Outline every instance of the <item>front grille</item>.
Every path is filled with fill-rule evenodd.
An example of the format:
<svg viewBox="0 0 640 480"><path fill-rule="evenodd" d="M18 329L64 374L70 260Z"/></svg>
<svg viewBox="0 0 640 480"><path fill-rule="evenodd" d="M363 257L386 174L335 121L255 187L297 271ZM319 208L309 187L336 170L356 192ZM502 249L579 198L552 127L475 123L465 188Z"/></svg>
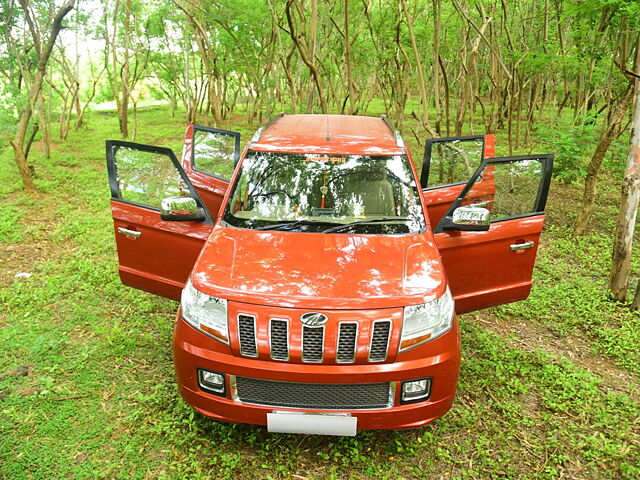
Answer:
<svg viewBox="0 0 640 480"><path fill-rule="evenodd" d="M255 321L255 317L247 315L238 315L238 327L240 346L240 351L243 355L248 356L257 357L257 349Z"/></svg>
<svg viewBox="0 0 640 480"><path fill-rule="evenodd" d="M381 321L375 321L374 323L369 354L369 362L378 362L386 360L391 322L388 320L383 320Z"/></svg>
<svg viewBox="0 0 640 480"><path fill-rule="evenodd" d="M357 340L357 323L348 322L344 322L339 325L338 347L337 348L336 359L338 363L347 363L354 362L355 358L355 352Z"/></svg>
<svg viewBox="0 0 640 480"><path fill-rule="evenodd" d="M235 378L237 399L243 402L262 405L281 407L332 410L389 408L390 404L390 383L346 384L329 384L285 382L258 379L239 376Z"/></svg>
<svg viewBox="0 0 640 480"><path fill-rule="evenodd" d="M304 362L309 362L318 363L322 362L323 356L324 332L324 326L318 327L310 327L305 325L303 328L303 333L302 358Z"/></svg>
<svg viewBox="0 0 640 480"><path fill-rule="evenodd" d="M368 362L373 363L389 361L390 335L397 313L375 320L366 318L367 313L358 318L357 311L329 313L329 322L320 326L311 326L303 324L299 319L298 313L279 312L278 316L258 316L239 311L232 314L237 320L236 347L242 356L288 362L346 364L351 364Z"/></svg>
<svg viewBox="0 0 640 480"><path fill-rule="evenodd" d="M289 356L288 347L288 324L286 320L276 319L271 319L270 324L270 338L271 358L278 360L288 360Z"/></svg>

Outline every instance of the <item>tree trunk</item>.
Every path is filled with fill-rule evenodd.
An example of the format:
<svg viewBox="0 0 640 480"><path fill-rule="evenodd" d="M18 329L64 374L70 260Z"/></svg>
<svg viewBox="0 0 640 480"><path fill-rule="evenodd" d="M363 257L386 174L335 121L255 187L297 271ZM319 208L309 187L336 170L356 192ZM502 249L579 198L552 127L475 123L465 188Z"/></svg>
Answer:
<svg viewBox="0 0 640 480"><path fill-rule="evenodd" d="M597 177L606 154L612 142L620 133L623 120L633 97L633 88L630 86L624 96L615 107L611 116L605 120L606 125L602 132L601 136L591 160L585 182L582 203L577 219L573 235L580 236L584 235L591 218L596 197L597 189Z"/></svg>
<svg viewBox="0 0 640 480"><path fill-rule="evenodd" d="M627 168L622 186L622 196L614 240L612 264L609 282L609 289L616 300L621 301L625 300L628 288L629 270L633 237L640 195L640 36L636 48L636 56L634 69L636 77L634 81L635 86L633 115L631 126L631 137L627 162Z"/></svg>
<svg viewBox="0 0 640 480"><path fill-rule="evenodd" d="M303 61L307 65L315 84L323 114L328 114L328 107L324 93L320 76L317 68L314 63L314 59L310 58L310 51L307 45L303 34L296 32L291 7L293 0L288 0L285 7L285 11L289 28L289 33L293 42Z"/></svg>
<svg viewBox="0 0 640 480"><path fill-rule="evenodd" d="M429 124L428 112L429 104L429 100L427 92L426 80L425 78L421 60L421 55L417 45L417 41L413 27L413 21L407 7L406 0L401 0L401 2L411 42L416 64L416 69L418 70L419 86L421 101L423 109L422 113L421 122L427 131L434 132L433 128Z"/></svg>
<svg viewBox="0 0 640 480"><path fill-rule="evenodd" d="M30 193L37 192L28 163L27 151L25 147L25 140L27 129L42 88L47 64L57 37L62 27L62 20L73 8L75 0L68 0L57 12L53 19L49 37L43 49L41 42L42 40L31 17L31 11L27 0L20 0L20 4L25 12L38 55L38 64L28 95L28 100L22 108L20 113L15 136L10 142L13 149L15 160L23 182L24 188Z"/></svg>

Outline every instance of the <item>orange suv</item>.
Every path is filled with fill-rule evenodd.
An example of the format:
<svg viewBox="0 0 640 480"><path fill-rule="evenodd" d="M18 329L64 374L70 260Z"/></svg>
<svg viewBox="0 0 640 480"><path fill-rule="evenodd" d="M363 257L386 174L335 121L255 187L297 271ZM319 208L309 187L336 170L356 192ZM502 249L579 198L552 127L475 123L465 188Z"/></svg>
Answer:
<svg viewBox="0 0 640 480"><path fill-rule="evenodd" d="M529 293L553 162L551 154L493 158L493 135L428 139L420 177L401 137L383 117L324 115L281 115L259 129L240 155L239 133L192 125L187 128L181 164L170 149L119 141L105 142L120 274L123 284L182 302L175 321L174 356L178 385L183 398L200 413L218 420L265 425L273 432L354 435L358 429L395 429L421 426L447 413L454 399L460 361L460 336L456 314L524 299Z"/></svg>

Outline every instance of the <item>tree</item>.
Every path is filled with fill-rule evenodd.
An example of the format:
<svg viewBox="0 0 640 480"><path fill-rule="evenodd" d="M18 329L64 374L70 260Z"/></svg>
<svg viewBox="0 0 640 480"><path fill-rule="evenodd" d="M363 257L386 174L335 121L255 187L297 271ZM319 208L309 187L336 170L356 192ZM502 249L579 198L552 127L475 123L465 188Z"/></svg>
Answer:
<svg viewBox="0 0 640 480"><path fill-rule="evenodd" d="M625 176L622 185L622 192L614 239L612 263L609 282L609 288L615 300L623 302L626 298L629 281L629 269L631 257L633 237L640 198L640 34L636 46L636 57L633 75L634 79L634 103L631 127L631 135ZM637 293L633 303L636 307L640 304L640 300Z"/></svg>
<svg viewBox="0 0 640 480"><path fill-rule="evenodd" d="M29 150L31 142L26 140L31 119L38 102L42 102L42 88L45 77L47 66L57 38L62 28L62 22L64 18L73 8L75 0L67 0L56 12L48 29L48 37L41 36L42 29L37 23L37 18L29 0L19 0L25 22L32 41L32 47L35 52L36 64L36 69L33 74L29 74L27 100L21 108L14 137L10 141L14 154L14 158L26 190L31 193L37 192L28 163ZM7 40L13 40L11 36L12 28L7 28ZM12 21L15 13L10 10L7 24ZM27 73L27 69L23 68L23 77ZM17 49L13 50L18 54Z"/></svg>

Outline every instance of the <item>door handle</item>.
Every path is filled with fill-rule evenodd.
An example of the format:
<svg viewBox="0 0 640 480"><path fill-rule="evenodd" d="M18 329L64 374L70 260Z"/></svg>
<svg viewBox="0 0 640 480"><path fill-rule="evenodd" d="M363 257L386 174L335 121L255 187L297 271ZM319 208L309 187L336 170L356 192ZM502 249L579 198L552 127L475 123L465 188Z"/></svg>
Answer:
<svg viewBox="0 0 640 480"><path fill-rule="evenodd" d="M528 242L512 244L510 246L510 250L513 251L519 251L531 248L535 245L535 241L526 241Z"/></svg>
<svg viewBox="0 0 640 480"><path fill-rule="evenodd" d="M118 227L117 231L121 234L134 238L139 238L142 234L142 232L134 230L132 230L122 227Z"/></svg>

